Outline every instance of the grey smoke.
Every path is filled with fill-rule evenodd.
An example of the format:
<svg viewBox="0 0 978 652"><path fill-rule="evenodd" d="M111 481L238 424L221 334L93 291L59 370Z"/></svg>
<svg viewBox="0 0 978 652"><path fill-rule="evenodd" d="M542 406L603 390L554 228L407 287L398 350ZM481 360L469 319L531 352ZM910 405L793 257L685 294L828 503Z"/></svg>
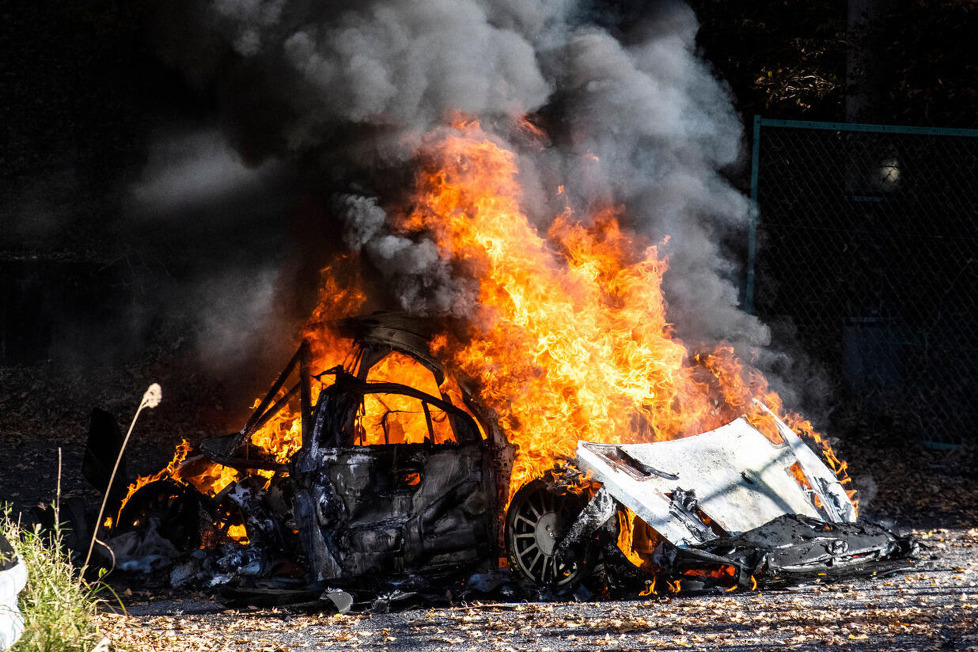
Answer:
<svg viewBox="0 0 978 652"><path fill-rule="evenodd" d="M207 278L191 291L188 304L193 306L191 318L195 320L196 344L207 366L223 369L252 354L259 348L290 346L291 342L288 337L282 338L277 334L290 332L276 309L276 300L281 294L279 271L274 265L263 269L231 270Z"/></svg>
<svg viewBox="0 0 978 652"><path fill-rule="evenodd" d="M388 282L390 292L399 303L399 307L422 316L449 315L460 317L468 316L477 299L477 284L473 280L453 276L449 261L443 256L434 242L424 238L416 240L390 233L387 214L379 205L376 198L354 195L342 195L334 199L334 210L344 222L344 242L351 251L364 252Z"/></svg>
<svg viewBox="0 0 978 652"><path fill-rule="evenodd" d="M871 514L870 508L873 504L878 493L878 485L873 476L868 473L863 475L855 476L853 480L858 493L860 511L862 515Z"/></svg>
<svg viewBox="0 0 978 652"><path fill-rule="evenodd" d="M735 267L721 255L717 242L723 233L743 227L748 214L748 200L721 177L719 171L738 162L741 151L741 126L724 87L695 52L696 19L691 9L679 3L660 3L657 10L651 8L646 23L637 27L638 39L627 46L600 29L581 30L567 42L562 81L569 96L568 114L575 136L567 166L568 187L577 190L579 204L584 211L589 202L624 202L629 216L657 239L670 237L662 252L669 256L671 270L663 280L672 319L680 336L693 347L723 339L736 344L741 353L770 342L769 332L758 320L739 310ZM610 196L601 196L599 188L607 188Z"/></svg>
<svg viewBox="0 0 978 652"><path fill-rule="evenodd" d="M222 16L236 26L237 34L233 41L234 50L245 56L254 56L262 50L262 31L276 25L281 18L282 12L287 0L215 0L214 9L217 15Z"/></svg>
<svg viewBox="0 0 978 652"><path fill-rule="evenodd" d="M382 125L400 131L392 156L408 157L414 152L400 139L440 123L448 113L520 115L541 108L553 90L540 69L535 43L543 43L547 26L565 26L566 2L490 3L467 0L401 0L317 3L306 0L213 0L208 3L179 3L166 7L161 50L165 59L186 71L189 78L200 86L220 88L228 97L228 114L236 142L257 160L322 145L347 124Z"/></svg>
<svg viewBox="0 0 978 652"><path fill-rule="evenodd" d="M342 195L334 199L334 208L341 216L344 221L344 243L353 251L360 252L365 245L387 231L387 225L388 217L384 209L380 207L376 198L354 195Z"/></svg>
<svg viewBox="0 0 978 652"><path fill-rule="evenodd" d="M158 312L154 336L161 341L181 341L188 332L204 369L222 373L236 372L267 363L278 364L278 356L292 345L291 311L294 292L286 263L289 259L288 233L282 234L296 203L289 162L273 158L256 165L249 165L221 131L213 126L183 125L154 131L149 144L146 163L136 181L128 189L126 209L132 229L142 229L166 255L165 261L147 256L156 285L169 288L146 300L145 312ZM250 241L244 242L241 233L249 233Z"/></svg>
<svg viewBox="0 0 978 652"><path fill-rule="evenodd" d="M250 162L291 159L311 152L345 173L354 169L377 198L346 194L334 216L342 222L346 247L364 253L387 280L401 307L423 314L465 314L475 291L472 280L460 279L431 241L407 238L390 230L383 206L390 186L388 171L416 156L426 133L457 111L478 117L486 128L517 152L524 188L524 209L543 226L568 205L584 220L596 209L621 204L631 225L666 245L661 249L671 263L664 282L670 317L680 337L694 349L728 340L745 359L758 349L757 364L788 368L782 357L765 350L771 340L770 330L738 307L739 268L723 253L719 241L744 231L749 203L722 175L743 161L743 131L727 90L696 52L697 19L690 7L673 0L642 3L640 13L616 22L613 10L596 19L598 4L574 0L396 0L318 3L307 0L214 0L205 5L188 4L183 16L197 16L191 27L176 21L164 53L192 79L220 95L231 139ZM520 137L517 118L536 111L546 117L552 138L545 148Z"/></svg>
<svg viewBox="0 0 978 652"><path fill-rule="evenodd" d="M169 216L203 204L225 201L242 193L252 193L265 187L281 166L272 160L257 167L249 167L218 130L207 129L188 133L159 133L150 147L147 164L140 179L130 188L135 207L142 215Z"/></svg>
<svg viewBox="0 0 978 652"><path fill-rule="evenodd" d="M353 122L369 119L410 123L434 123L446 109L473 113L522 113L542 105L550 91L534 63L533 47L512 31L491 27L485 14L473 3L444 0L430 0L424 3L406 2L375 5L371 11L344 15L337 25L325 28L308 27L290 36L284 43L284 54L309 85L320 93L324 107Z"/></svg>

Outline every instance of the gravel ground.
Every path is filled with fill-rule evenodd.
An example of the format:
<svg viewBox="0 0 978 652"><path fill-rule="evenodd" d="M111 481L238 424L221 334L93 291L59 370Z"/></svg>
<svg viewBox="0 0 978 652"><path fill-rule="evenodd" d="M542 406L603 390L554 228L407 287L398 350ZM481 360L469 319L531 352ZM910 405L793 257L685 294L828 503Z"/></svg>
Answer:
<svg viewBox="0 0 978 652"><path fill-rule="evenodd" d="M857 650L896 649L978 649L978 485L972 451L937 452L858 427L837 449L848 460L863 498L863 513L899 529L910 529L930 547L912 570L887 578L798 587L787 591L697 596L662 596L628 601L574 603L468 604L383 614L310 614L280 609L228 609L206 595L190 596L136 590L122 596L129 614L103 613L99 625L115 648L137 650L509 650L614 650L696 648L765 649L771 647L813 648L831 645ZM134 436L132 472L149 472L164 464L182 435L195 440L236 429L240 406L207 389L208 382L183 374L176 383L164 367L88 371L51 368L0 368L0 496L18 512L52 498L57 484L58 447L62 449L62 497L79 496L95 508L97 496L79 475L89 410L96 405L107 407L125 420L150 382L157 380L164 386L164 404L143 416Z"/></svg>
<svg viewBox="0 0 978 652"><path fill-rule="evenodd" d="M572 602L457 605L449 608L415 609L393 614L329 615L302 615L279 609L233 611L219 610L211 603L194 600L158 600L132 605L128 616L104 614L101 625L110 640L139 649L172 650L270 651L327 649L344 650L593 650L708 649L749 650L773 648L810 649L832 646L853 650L916 650L935 649L978 650L978 530L939 529L915 532L930 548L911 571L888 577L830 585L808 585L782 591L605 602Z"/></svg>

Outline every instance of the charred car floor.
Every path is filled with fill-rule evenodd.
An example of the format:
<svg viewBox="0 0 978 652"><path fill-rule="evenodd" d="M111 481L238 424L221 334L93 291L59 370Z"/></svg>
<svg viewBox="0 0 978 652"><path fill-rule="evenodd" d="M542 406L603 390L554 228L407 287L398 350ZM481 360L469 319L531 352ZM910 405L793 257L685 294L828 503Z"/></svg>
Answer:
<svg viewBox="0 0 978 652"><path fill-rule="evenodd" d="M770 411L777 441L743 418L715 430L671 441L620 445L579 442L576 457L508 497L514 451L490 412L481 409L464 386L449 378L429 352L426 323L389 313L346 320L338 328L353 343L347 363L313 375L307 344L297 352L240 432L185 448L165 470L125 492L110 489L116 508L103 536L117 568L156 576L175 586L223 587L226 595L248 602L330 603L343 611L368 605L381 610L409 605L420 596L477 595L509 599L555 595L633 595L655 591L724 591L893 571L916 555L916 543L870 523L857 523L854 506L829 467ZM85 475L102 489L120 437L104 414L93 418ZM272 433L276 447L257 445L261 433ZM412 373L391 373L392 359Z"/></svg>

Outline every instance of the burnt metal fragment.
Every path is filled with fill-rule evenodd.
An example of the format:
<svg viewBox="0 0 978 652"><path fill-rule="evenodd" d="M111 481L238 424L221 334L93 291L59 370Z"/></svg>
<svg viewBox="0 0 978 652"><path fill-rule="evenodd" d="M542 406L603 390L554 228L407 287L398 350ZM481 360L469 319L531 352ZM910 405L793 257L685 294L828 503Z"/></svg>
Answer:
<svg viewBox="0 0 978 652"><path fill-rule="evenodd" d="M759 585L771 587L818 579L832 579L873 575L908 568L910 560L918 554L919 545L912 538L898 536L879 525L871 523L830 523L799 515L784 515L750 531L733 537L725 537L690 548L673 548L662 556L661 561L673 575L682 575L693 569L727 566L737 569L738 586L750 586L752 577Z"/></svg>
<svg viewBox="0 0 978 652"><path fill-rule="evenodd" d="M89 432L82 464L82 475L97 489L104 492L107 488L113 467L123 445L123 436L113 415L96 407L91 414ZM120 463L118 473L120 477L125 477L125 458Z"/></svg>
<svg viewBox="0 0 978 652"><path fill-rule="evenodd" d="M571 559L585 556L581 551L582 546L592 546L592 541L598 531L603 528L616 516L617 506L614 500L605 489L601 488L595 494L567 530L566 534L560 539L554 551L559 563L568 563Z"/></svg>
<svg viewBox="0 0 978 652"><path fill-rule="evenodd" d="M200 521L202 517L202 503L205 498L191 488L171 481L162 480L146 484L123 506L113 527L113 535L129 532L144 533L152 527L158 535L168 540L179 550L194 550L200 545Z"/></svg>

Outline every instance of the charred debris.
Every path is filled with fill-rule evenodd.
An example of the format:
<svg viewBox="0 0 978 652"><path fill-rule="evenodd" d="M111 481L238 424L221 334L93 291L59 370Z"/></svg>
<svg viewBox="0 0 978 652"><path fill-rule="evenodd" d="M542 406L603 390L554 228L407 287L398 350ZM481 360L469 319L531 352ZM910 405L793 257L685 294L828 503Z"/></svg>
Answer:
<svg viewBox="0 0 978 652"><path fill-rule="evenodd" d="M186 455L181 473L147 483L126 499L125 482L109 488L112 520L101 529L100 563L139 578L147 586L218 590L228 603L331 606L343 612L361 607L382 610L447 599L520 599L571 596L581 599L672 592L743 590L888 573L909 567L919 544L875 524L857 521L854 507L832 471L795 433L772 414L784 443L774 444L743 418L715 430L673 441L625 445L579 442L576 458L562 461L551 473L522 487L507 504L514 449L494 419L463 387L460 396L436 395L405 384L372 381L370 371L390 354L409 355L441 386L446 371L429 353L427 323L396 312L343 320L338 328L353 344L346 366L323 370L310 369L309 344L303 344L238 433L201 442ZM103 492L122 439L112 415L95 410L82 473ZM298 405L302 446L285 461L256 453L249 438L284 409ZM195 467L215 463L238 471L237 478L212 496L179 479ZM399 405L375 424L384 431L371 438L364 433L363 406L371 397ZM80 543L92 532L83 506L74 501L65 511ZM420 422L424 440L405 441L398 418ZM314 402L313 383L323 383Z"/></svg>

